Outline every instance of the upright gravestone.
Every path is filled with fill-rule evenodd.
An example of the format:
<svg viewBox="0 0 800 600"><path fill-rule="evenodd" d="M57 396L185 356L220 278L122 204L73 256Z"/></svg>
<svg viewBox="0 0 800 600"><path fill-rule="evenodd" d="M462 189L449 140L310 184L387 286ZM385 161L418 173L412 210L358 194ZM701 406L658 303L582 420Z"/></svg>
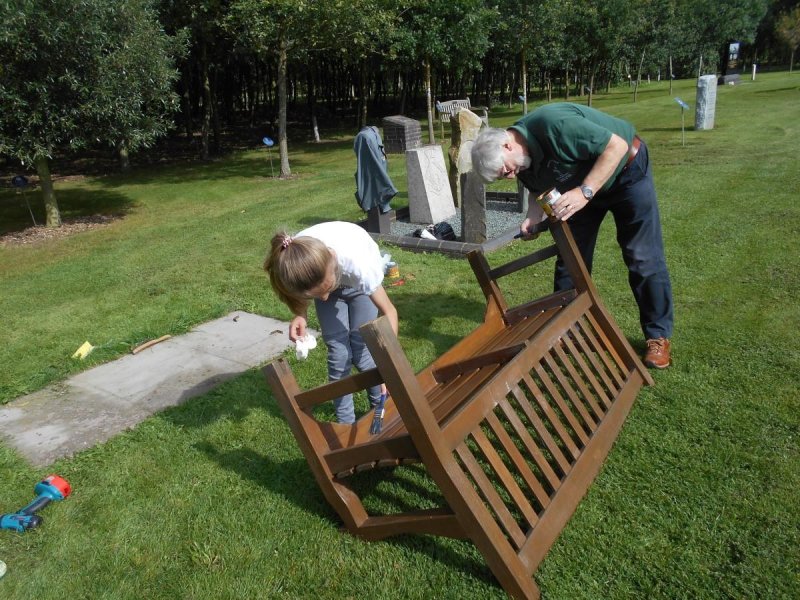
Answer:
<svg viewBox="0 0 800 600"><path fill-rule="evenodd" d="M482 119L470 110L462 108L450 117L452 135L450 148L448 152L449 162L449 180L456 207L461 206L462 189L460 175L464 172L460 167L461 161L460 157L465 143L470 142L476 138L483 124Z"/></svg>
<svg viewBox="0 0 800 600"><path fill-rule="evenodd" d="M484 183L474 171L468 169L460 173L460 186L462 194L461 221L462 241L468 243L482 244L488 240L487 225L486 194ZM469 149L461 147L467 154Z"/></svg>
<svg viewBox="0 0 800 600"><path fill-rule="evenodd" d="M440 145L429 145L406 151L409 206L409 218L412 223L433 224L447 219L455 215L456 211L445 165L443 152Z"/></svg>
<svg viewBox="0 0 800 600"><path fill-rule="evenodd" d="M695 130L714 129L715 110L717 86L717 79L715 75L704 75L699 78L697 86L695 122Z"/></svg>
<svg viewBox="0 0 800 600"><path fill-rule="evenodd" d="M719 85L731 84L735 84L739 82L741 72L739 56L740 42L732 41L727 44L723 50L722 55L722 73L718 81Z"/></svg>

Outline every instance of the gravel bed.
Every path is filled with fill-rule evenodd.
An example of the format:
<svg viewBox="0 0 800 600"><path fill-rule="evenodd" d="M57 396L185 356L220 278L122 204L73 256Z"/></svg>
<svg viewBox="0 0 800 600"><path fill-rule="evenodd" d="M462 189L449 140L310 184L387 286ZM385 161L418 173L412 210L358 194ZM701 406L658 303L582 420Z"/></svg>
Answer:
<svg viewBox="0 0 800 600"><path fill-rule="evenodd" d="M512 227L518 228L525 216L519 212L516 202L487 200L486 206L487 228L487 239L491 240L498 237ZM412 235L415 230L422 228L424 224L410 223L407 218L392 221L392 235ZM456 214L444 221L450 224L459 240L461 235L461 214L458 207Z"/></svg>

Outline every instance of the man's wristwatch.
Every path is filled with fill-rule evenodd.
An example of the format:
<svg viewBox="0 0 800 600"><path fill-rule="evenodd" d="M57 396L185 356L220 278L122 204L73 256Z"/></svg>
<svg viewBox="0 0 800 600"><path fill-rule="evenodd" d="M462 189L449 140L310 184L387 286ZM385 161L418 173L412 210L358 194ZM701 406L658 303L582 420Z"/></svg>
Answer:
<svg viewBox="0 0 800 600"><path fill-rule="evenodd" d="M584 185L580 185L580 189L583 195L586 199L587 201L591 201L594 197L594 193L591 187Z"/></svg>

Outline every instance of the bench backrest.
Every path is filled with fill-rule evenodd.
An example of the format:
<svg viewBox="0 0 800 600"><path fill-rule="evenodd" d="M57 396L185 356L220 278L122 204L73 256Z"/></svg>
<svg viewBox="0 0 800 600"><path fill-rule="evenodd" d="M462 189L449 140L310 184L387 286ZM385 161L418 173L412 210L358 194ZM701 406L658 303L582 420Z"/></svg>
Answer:
<svg viewBox="0 0 800 600"><path fill-rule="evenodd" d="M549 310L540 303L535 310L530 303L505 312L508 330L523 330L539 315L549 314L545 322L507 362L470 393L446 419L435 413L385 317L363 326L362 334L424 464L455 514L467 537L475 544L506 591L515 598L537 598L539 593L532 575L560 533L600 469L642 385L653 381L600 302L580 260L570 265L577 288L572 295L551 296ZM482 254L471 256L476 273L483 273L486 296L505 305L496 278L513 272L533 260L527 257L493 272L481 266ZM553 231L559 245L575 246L570 233L559 225ZM465 369L456 376L466 381L478 372Z"/></svg>
<svg viewBox="0 0 800 600"><path fill-rule="evenodd" d="M438 102L436 105L437 110L440 120L447 121L454 115L457 110L463 108L471 110L471 103L469 98Z"/></svg>

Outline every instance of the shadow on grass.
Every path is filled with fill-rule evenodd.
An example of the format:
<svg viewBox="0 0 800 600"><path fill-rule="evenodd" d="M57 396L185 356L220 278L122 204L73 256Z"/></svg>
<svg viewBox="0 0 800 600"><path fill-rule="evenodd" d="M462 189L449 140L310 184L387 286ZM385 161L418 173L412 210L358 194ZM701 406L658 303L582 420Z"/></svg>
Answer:
<svg viewBox="0 0 800 600"><path fill-rule="evenodd" d="M264 409L270 417L284 419L260 369L255 368L226 379L223 383L219 384L220 379L228 376L222 375L213 377L209 381L217 381L218 385L203 395L192 398L191 404L186 403L167 410L164 414L178 425L193 427L201 427L223 418L235 421L243 420L253 409ZM207 382L201 382L196 388L209 387ZM187 397L191 390L187 390L183 395Z"/></svg>
<svg viewBox="0 0 800 600"><path fill-rule="evenodd" d="M423 300L425 306L424 310L420 310L421 298L411 295L397 295L392 299L401 317L405 314L414 315L413 319L401 324L402 336L411 343L405 345L407 349L416 348L420 342L432 344L434 356L432 360L440 356L463 338L483 321L483 316L486 306L485 302L470 299L458 296L445 294L431 294L425 296ZM435 320L443 315L456 315L461 319L473 320L475 324L460 331L450 333L436 328ZM416 367L417 371L423 366Z"/></svg>
<svg viewBox="0 0 800 600"><path fill-rule="evenodd" d="M305 460L297 459L278 461L247 448L228 451L221 451L208 441L193 446L224 468L282 497L308 514L328 520L331 526L345 530L342 523L319 489ZM427 486L419 477L426 477L422 467L398 467L388 478L386 469L361 474L352 478L351 486L363 498L369 514L389 514L417 509L421 506L440 506L445 504L437 489ZM475 550L459 552L453 541L431 536L401 535L373 543L389 543L405 549L424 554L453 570L466 572L489 584L497 585L490 571ZM369 509L376 504L382 508L376 512ZM409 504L410 499L417 499L419 503Z"/></svg>
<svg viewBox="0 0 800 600"><path fill-rule="evenodd" d="M759 95L765 95L772 94L777 92L796 91L800 88L800 84L795 86L791 86L779 88L768 89L764 89L754 92L754 94Z"/></svg>
<svg viewBox="0 0 800 600"><path fill-rule="evenodd" d="M79 189L69 189L61 190L56 182L55 193L62 221L68 221L100 215L118 217L123 216L131 210L132 202L127 196L105 190ZM34 188L22 193L8 190L0 190L0 235L23 230L34 225L34 220L37 225L44 225L46 218L42 193L40 188Z"/></svg>
<svg viewBox="0 0 800 600"><path fill-rule="evenodd" d="M194 448L203 453L225 470L235 473L242 478L253 482L284 498L307 513L330 520L331 522L338 521L334 511L327 503L318 488L311 472L305 460L301 458L287 460L279 462L248 448L222 451L207 440L194 444ZM307 493L313 489L319 493Z"/></svg>
<svg viewBox="0 0 800 600"><path fill-rule="evenodd" d="M675 127L638 127L636 132L642 134L650 132L668 132L666 133L681 132L681 126L677 126ZM694 131L693 125L685 126L685 132Z"/></svg>

